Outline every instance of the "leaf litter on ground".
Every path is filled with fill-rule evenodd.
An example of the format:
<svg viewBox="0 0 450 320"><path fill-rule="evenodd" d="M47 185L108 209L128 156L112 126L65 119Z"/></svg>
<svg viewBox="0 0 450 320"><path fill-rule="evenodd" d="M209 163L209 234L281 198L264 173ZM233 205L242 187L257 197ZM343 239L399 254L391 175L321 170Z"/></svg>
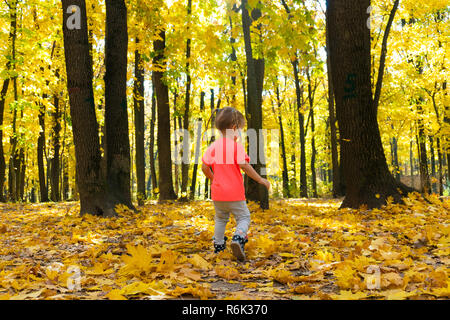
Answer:
<svg viewBox="0 0 450 320"><path fill-rule="evenodd" d="M0 299L178 299L182 298L215 299L448 299L450 295L449 267L450 261L449 222L450 202L431 195L427 203L417 194L410 194L403 205L389 203L380 209L365 210L338 209L340 202L336 200L283 199L271 201L269 210L261 210L256 203L249 203L252 219L246 251L247 259L243 264L234 259L229 248L218 254L213 254L214 209L211 201L195 201L188 203L169 202L164 204L149 200L136 214L121 207L117 218L105 218L88 215L78 216L79 204L69 202L49 204L0 204ZM225 233L230 239L235 223L232 217Z"/></svg>

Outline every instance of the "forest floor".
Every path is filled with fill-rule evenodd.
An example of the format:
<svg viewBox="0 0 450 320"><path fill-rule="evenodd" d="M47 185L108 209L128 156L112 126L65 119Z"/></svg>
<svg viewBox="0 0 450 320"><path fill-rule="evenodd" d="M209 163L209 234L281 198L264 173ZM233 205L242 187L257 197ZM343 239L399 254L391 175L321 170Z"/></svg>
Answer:
<svg viewBox="0 0 450 320"><path fill-rule="evenodd" d="M287 199L270 201L270 210L261 211L255 203L249 203L252 219L246 251L247 260L244 264L236 261L229 248L216 256L212 249L214 208L211 201L158 204L151 200L135 214L121 208L119 218L107 219L88 215L79 217L79 204L75 202L40 204L0 204L0 299L268 299L448 299L450 295L449 267L450 201L431 197L431 204L419 199L417 195L411 195L404 205L388 205L379 210L338 210L340 202L336 200ZM231 217L226 234L230 239L235 223Z"/></svg>

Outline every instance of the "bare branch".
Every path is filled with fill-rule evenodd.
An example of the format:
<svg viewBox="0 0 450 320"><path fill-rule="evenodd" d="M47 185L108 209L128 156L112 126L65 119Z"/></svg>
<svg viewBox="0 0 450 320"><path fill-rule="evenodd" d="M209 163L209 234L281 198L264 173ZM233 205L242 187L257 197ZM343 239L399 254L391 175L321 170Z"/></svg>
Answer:
<svg viewBox="0 0 450 320"><path fill-rule="evenodd" d="M395 0L393 7L390 13L389 17L384 34L382 44L378 74L375 91L374 100L374 106L375 110L377 112L379 103L381 92L383 77L384 73L386 56L387 52L387 43L391 27L397 10L399 5L400 0Z"/></svg>

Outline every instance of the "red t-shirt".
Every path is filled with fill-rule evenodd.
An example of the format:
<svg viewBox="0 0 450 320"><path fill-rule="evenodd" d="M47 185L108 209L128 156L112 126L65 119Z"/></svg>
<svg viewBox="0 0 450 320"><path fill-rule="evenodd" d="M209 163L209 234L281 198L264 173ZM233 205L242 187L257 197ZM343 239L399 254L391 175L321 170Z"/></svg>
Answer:
<svg viewBox="0 0 450 320"><path fill-rule="evenodd" d="M202 162L207 166L211 166L214 176L211 186L211 198L215 201L240 201L245 200L245 191L243 182L243 178L239 164L244 164L249 162L250 158L245 151L244 147L239 143L227 137L223 137L210 144L202 158Z"/></svg>

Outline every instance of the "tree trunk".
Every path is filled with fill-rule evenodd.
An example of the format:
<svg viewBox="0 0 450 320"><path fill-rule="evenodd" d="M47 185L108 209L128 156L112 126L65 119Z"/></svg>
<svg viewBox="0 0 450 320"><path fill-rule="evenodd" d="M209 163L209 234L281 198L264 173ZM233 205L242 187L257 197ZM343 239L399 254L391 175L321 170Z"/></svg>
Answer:
<svg viewBox="0 0 450 320"><path fill-rule="evenodd" d="M302 109L303 103L303 90L300 84L298 65L297 57L292 63L294 71L294 77L296 92L296 96L297 110L299 125L300 147L300 197L306 198L308 195L307 188L306 165L306 147L304 121L304 117Z"/></svg>
<svg viewBox="0 0 450 320"><path fill-rule="evenodd" d="M307 70L308 88L308 97L310 109L311 129L311 171L312 181L313 197L316 198L318 197L317 190L317 183L315 163L316 157L315 134L314 110L314 98L317 85L312 86L312 81L310 71L308 66Z"/></svg>
<svg viewBox="0 0 450 320"><path fill-rule="evenodd" d="M366 24L368 18L367 9L370 5L370 0L328 0L328 13L327 26L329 33L330 55L333 86L336 104L336 113L339 125L343 154L342 160L344 168L347 192L341 207L358 208L362 205L372 208L381 207L389 196L393 197L394 202L400 202L402 197L408 192L414 190L395 181L388 168L382 144L372 97L370 73L371 68L370 55L370 32Z"/></svg>
<svg viewBox="0 0 450 320"><path fill-rule="evenodd" d="M330 60L329 47L329 41L328 28L326 31L326 41L327 63L327 71L328 93L328 108L330 124L331 159L332 169L332 189L333 197L336 198L344 195L340 187L341 186L340 179L340 173L338 159L337 137L336 124L336 120L334 106L334 97L331 76Z"/></svg>
<svg viewBox="0 0 450 320"><path fill-rule="evenodd" d="M431 189L429 173L428 166L427 162L428 162L426 146L426 139L424 126L423 121L420 117L417 121L418 127L417 143L418 149L419 167L421 187L420 191L426 193L430 193ZM417 107L418 111L421 116L422 112L423 114L421 104L423 99L419 99Z"/></svg>
<svg viewBox="0 0 450 320"><path fill-rule="evenodd" d="M196 183L197 175L198 164L202 139L202 118L198 118L197 127L197 137L195 155L194 166L193 168L192 181L190 193L190 199L194 199ZM202 90L201 94L200 105L200 111L203 112L204 108L205 91L204 93Z"/></svg>
<svg viewBox="0 0 450 320"><path fill-rule="evenodd" d="M247 67L247 95L249 121L248 122L248 128L256 130L256 159L256 163L254 166L255 171L259 173L262 177L266 177L266 172L264 154L264 140L261 133L262 125L262 92L264 80L264 73L265 63L263 58L254 59L251 41L250 25L261 17L261 12L259 8L253 8L250 18L247 8L248 4L248 0L242 0L242 21L246 55ZM269 209L268 193L267 189L252 179L248 179L248 186L246 190L246 196L248 200L259 202L261 209ZM258 24L257 28L260 29L262 25ZM258 2L258 6L262 3Z"/></svg>
<svg viewBox="0 0 450 320"><path fill-rule="evenodd" d="M440 139L438 138L436 138L436 142L438 157L438 161L439 179L439 195L442 196L443 194L443 163L441 148L440 143Z"/></svg>
<svg viewBox="0 0 450 320"><path fill-rule="evenodd" d="M159 200L165 200L176 199L176 195L173 189L172 170L170 126L170 113L168 88L163 79L164 72L160 71L153 71L153 83L154 83L157 100L158 118L158 129L157 140L158 150L159 172ZM161 31L159 35L161 38L154 41L154 48L155 54L153 64L165 69L164 54L165 56L165 31Z"/></svg>
<svg viewBox="0 0 450 320"><path fill-rule="evenodd" d="M177 87L176 87L173 94L173 126L175 134L174 137L174 152L175 158L174 163L175 185L175 193L178 198L180 186L180 178L179 180L180 170L179 171L180 166L179 162L180 160L180 153L179 148L180 136L177 130L182 128L181 122L181 118L178 114L177 106L178 94Z"/></svg>
<svg viewBox="0 0 450 320"><path fill-rule="evenodd" d="M390 142L391 144L391 160L393 168L393 175L398 183L399 181L400 183L400 169L398 157L398 145L397 138L393 136ZM393 125L391 125L391 129L394 129Z"/></svg>
<svg viewBox="0 0 450 320"><path fill-rule="evenodd" d="M413 189L415 184L414 181L414 166L413 149L413 142L411 138L410 143L410 170L411 182L411 186Z"/></svg>
<svg viewBox="0 0 450 320"><path fill-rule="evenodd" d="M52 201L61 201L59 185L60 177L60 133L61 127L60 122L59 99L55 94L54 99L54 104L55 110L53 113L52 143L53 147L53 156L50 160L51 164L50 177L51 193L50 197Z"/></svg>
<svg viewBox="0 0 450 320"><path fill-rule="evenodd" d="M121 203L131 208L134 208L131 200L130 183L130 147L128 127L127 100L126 92L127 70L127 51L128 45L127 22L127 10L124 0L106 0L106 26L105 49L105 60L106 70L104 78L105 82L105 124L107 151L107 187L110 193Z"/></svg>
<svg viewBox="0 0 450 320"><path fill-rule="evenodd" d="M436 178L436 167L435 158L434 145L433 147L434 141L433 139L430 135L429 137L430 149L431 169L432 170L431 177L432 181L431 182L431 191L432 193L436 193L437 191L437 186L435 182L434 182Z"/></svg>
<svg viewBox="0 0 450 320"><path fill-rule="evenodd" d="M450 127L450 106L448 103L448 96L447 83L445 80L442 85L442 89L444 93L444 99L443 99L445 103L444 106L444 117L443 119L445 126ZM450 181L450 139L448 135L444 137L443 142L445 143L443 146L444 154L446 154L447 162L447 181Z"/></svg>
<svg viewBox="0 0 450 320"><path fill-rule="evenodd" d="M6 78L3 83L2 88L0 92L0 202L6 202L4 194L4 186L6 178L5 176L6 170L6 164L4 156L3 141L3 130L4 110L6 98L7 93L10 80L9 78ZM10 64L8 60L6 69L9 70Z"/></svg>
<svg viewBox="0 0 450 320"><path fill-rule="evenodd" d="M150 131L150 142L149 149L150 169L150 173L152 184L152 192L155 193L155 191L158 187L156 172L155 164L154 141L154 133L156 118L156 97L154 85L153 83L152 94L151 116Z"/></svg>
<svg viewBox="0 0 450 320"><path fill-rule="evenodd" d="M19 182L17 188L17 192L19 196L19 201L24 201L25 180L26 165L25 152L22 146L20 149L19 155L20 163L20 171L18 172L19 178Z"/></svg>
<svg viewBox="0 0 450 320"><path fill-rule="evenodd" d="M135 135L135 161L137 185L137 199L139 205L143 205L145 197L145 122L145 106L144 99L145 95L144 80L144 68L141 60L141 56L139 50L135 49L135 64L134 75L135 73L134 92L133 96L134 98L134 113ZM136 45L139 45L139 39L136 37Z"/></svg>
<svg viewBox="0 0 450 320"><path fill-rule="evenodd" d="M232 50L231 54L230 55L230 59L232 62L233 67L235 68L237 60L237 56L235 46L236 40L233 36L232 29L233 31L233 23L231 15L229 15L230 29L230 43ZM236 83L236 77L234 73L231 77L232 83L232 97L231 101L232 105L236 105L236 93L235 89ZM234 12L238 12L238 7L234 4L232 9ZM235 69L235 72L239 71Z"/></svg>
<svg viewBox="0 0 450 320"><path fill-rule="evenodd" d="M37 143L37 152L38 174L39 179L40 201L45 202L49 201L48 195L48 191L46 181L45 167L44 163L45 143L45 106L41 104L39 111L38 119L40 127L39 137ZM44 93L43 97L44 101L48 96Z"/></svg>
<svg viewBox="0 0 450 320"><path fill-rule="evenodd" d="M215 124L214 126L215 121L215 117L214 108L215 105L214 100L214 90L212 89L210 89L211 93L210 103L211 115L211 131L214 130ZM210 192L209 188L210 182L208 178L205 178L205 195L204 193L205 199L210 198ZM213 141L214 143L215 138L213 134L209 140L208 145L209 146ZM209 128L205 128L206 131Z"/></svg>
<svg viewBox="0 0 450 320"><path fill-rule="evenodd" d="M183 159L181 167L182 169L181 200L187 200L187 190L189 174L190 147L189 138L189 121L191 85L190 65L191 49L191 40L189 37L186 42L186 64L185 68L186 76L186 83L185 104L183 120L183 127L184 131L183 140L183 152L182 159ZM187 12L188 20L189 20L191 15L192 5L192 0L188 0ZM187 26L187 31L189 35L190 22L188 21Z"/></svg>
<svg viewBox="0 0 450 320"><path fill-rule="evenodd" d="M16 174L18 170L17 166L18 158L16 129L17 115L17 110L15 107L13 112L12 129L12 135L10 138L10 147L9 172L9 195L10 201L16 201L17 199L16 187L18 178ZM11 54L12 62L12 70L16 73L16 50L17 28L17 1L13 1L10 10L11 25L10 36L12 44ZM18 101L17 82L17 74L12 76L13 87L14 101Z"/></svg>
<svg viewBox="0 0 450 320"><path fill-rule="evenodd" d="M86 9L85 0L62 0L64 46L68 89L74 141L76 162L77 188L80 196L81 214L87 213L106 216L116 216L114 208L118 202L106 192L105 181L101 174L100 162L101 158L98 134L98 124L96 120L92 81L93 77L91 57L89 53L89 47L87 27ZM68 29L66 22L70 15L66 11L71 4L80 7L81 29Z"/></svg>
<svg viewBox="0 0 450 320"><path fill-rule="evenodd" d="M278 113L276 113L274 109L274 114L277 114L280 129L281 141L281 146L283 166L282 176L283 182L283 196L289 198L291 197L289 184L289 180L287 162L287 156L285 146L284 130L282 121L281 112L282 103L281 102L279 88L277 83L276 90L277 103Z"/></svg>

